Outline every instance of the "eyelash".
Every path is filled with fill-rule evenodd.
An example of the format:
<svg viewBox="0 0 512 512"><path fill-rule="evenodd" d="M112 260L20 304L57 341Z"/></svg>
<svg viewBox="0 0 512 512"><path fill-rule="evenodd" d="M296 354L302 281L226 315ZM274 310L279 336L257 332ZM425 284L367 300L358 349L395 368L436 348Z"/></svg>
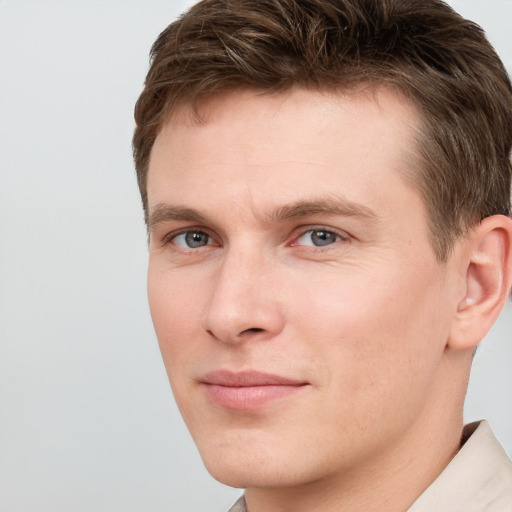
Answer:
<svg viewBox="0 0 512 512"><path fill-rule="evenodd" d="M340 242L350 242L350 236L345 232L336 230L331 227L317 225L319 226L309 226L299 230L298 234L293 236L293 241L288 245L292 247L307 247L311 250L324 250L327 248ZM215 244L215 239L206 229L190 227L179 231L167 234L162 241L162 246L174 245L179 250L187 252L194 252L198 250ZM205 235L209 238L209 242L213 241L214 243L210 243L196 248L184 248L172 242L177 238L188 233L192 233ZM296 242L308 233L316 233L322 232L334 235L338 239L331 243L324 245L326 246L305 245L300 245Z"/></svg>
<svg viewBox="0 0 512 512"><path fill-rule="evenodd" d="M200 228L188 227L190 228L183 229L177 232L172 232L168 234L163 238L162 243L163 246L167 246L171 244L174 245L180 249L185 251L188 249L183 248L177 245L178 244L173 244L173 240L182 235L186 235L187 233L191 233L200 234L208 236L210 240L215 240L214 238L207 230ZM193 248L189 248L188 250L192 251L197 250Z"/></svg>
<svg viewBox="0 0 512 512"><path fill-rule="evenodd" d="M306 247L312 248L318 250L325 250L323 249L336 244L340 242L348 242L350 238L347 233L339 231L330 227L322 226L308 226L307 229L302 230L294 239L294 242L292 242L291 246ZM309 233L313 234L316 233L324 233L336 236L336 239L334 242L326 244L325 246L319 245L301 245L297 244L298 240Z"/></svg>

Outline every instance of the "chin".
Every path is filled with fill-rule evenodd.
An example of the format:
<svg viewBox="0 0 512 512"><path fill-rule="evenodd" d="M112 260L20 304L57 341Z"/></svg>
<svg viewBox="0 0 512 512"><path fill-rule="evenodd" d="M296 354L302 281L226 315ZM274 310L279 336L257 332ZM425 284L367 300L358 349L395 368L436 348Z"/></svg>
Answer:
<svg viewBox="0 0 512 512"><path fill-rule="evenodd" d="M305 472L307 465L304 460L302 451L298 448L287 450L285 443L265 445L261 443L246 444L246 446L237 446L233 443L219 450L211 449L203 450L199 447L203 462L209 473L218 481L228 486L236 488L263 488L292 487L315 479L317 475L309 474L312 468Z"/></svg>
<svg viewBox="0 0 512 512"><path fill-rule="evenodd" d="M248 474L249 472L246 468L242 468L239 466L232 466L224 464L205 464L205 467L214 479L223 484L230 487L244 489L252 487L267 487L259 480L258 475Z"/></svg>
<svg viewBox="0 0 512 512"><path fill-rule="evenodd" d="M213 464L209 464L205 463L206 468L213 478L223 484L235 488L265 488L288 487L296 485L300 480L291 477L284 468L280 469L261 463L256 467L252 464L246 464L242 461L236 464L230 464L223 461L217 461Z"/></svg>
<svg viewBox="0 0 512 512"><path fill-rule="evenodd" d="M209 473L218 481L226 485L237 488L258 487L265 487L276 479L275 473L277 462L266 447L262 449L260 444L247 442L242 443L231 440L214 447L209 442L207 447L198 442L198 448L204 464Z"/></svg>

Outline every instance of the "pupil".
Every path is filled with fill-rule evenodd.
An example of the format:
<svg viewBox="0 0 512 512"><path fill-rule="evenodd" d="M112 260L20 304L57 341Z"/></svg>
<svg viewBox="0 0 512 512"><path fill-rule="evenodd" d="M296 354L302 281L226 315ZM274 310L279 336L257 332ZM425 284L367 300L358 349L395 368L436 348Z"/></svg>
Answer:
<svg viewBox="0 0 512 512"><path fill-rule="evenodd" d="M333 233L325 231L316 231L312 233L312 240L315 245L320 246L324 246L335 242L336 240L336 235Z"/></svg>
<svg viewBox="0 0 512 512"><path fill-rule="evenodd" d="M188 246L193 248L200 247L207 245L208 237L209 236L204 233L196 232L191 232L187 233L185 238Z"/></svg>

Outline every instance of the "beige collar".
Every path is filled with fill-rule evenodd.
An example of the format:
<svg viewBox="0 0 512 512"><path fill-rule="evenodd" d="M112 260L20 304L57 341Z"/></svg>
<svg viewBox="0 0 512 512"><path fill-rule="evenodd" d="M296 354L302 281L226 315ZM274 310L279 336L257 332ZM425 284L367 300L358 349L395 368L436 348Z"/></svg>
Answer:
<svg viewBox="0 0 512 512"><path fill-rule="evenodd" d="M407 512L512 512L512 464L493 434L487 421L466 425L462 439L468 439L458 453L438 477L415 502Z"/></svg>

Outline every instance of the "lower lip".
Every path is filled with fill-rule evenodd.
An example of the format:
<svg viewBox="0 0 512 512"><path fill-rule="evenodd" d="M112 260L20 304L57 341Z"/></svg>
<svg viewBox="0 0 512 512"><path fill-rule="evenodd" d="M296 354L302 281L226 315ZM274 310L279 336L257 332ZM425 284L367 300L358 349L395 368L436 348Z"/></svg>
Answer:
<svg viewBox="0 0 512 512"><path fill-rule="evenodd" d="M235 387L212 384L204 384L206 394L209 399L214 403L228 409L241 410L246 410L255 409L280 399L293 395L303 389L306 385L267 385L251 386Z"/></svg>

